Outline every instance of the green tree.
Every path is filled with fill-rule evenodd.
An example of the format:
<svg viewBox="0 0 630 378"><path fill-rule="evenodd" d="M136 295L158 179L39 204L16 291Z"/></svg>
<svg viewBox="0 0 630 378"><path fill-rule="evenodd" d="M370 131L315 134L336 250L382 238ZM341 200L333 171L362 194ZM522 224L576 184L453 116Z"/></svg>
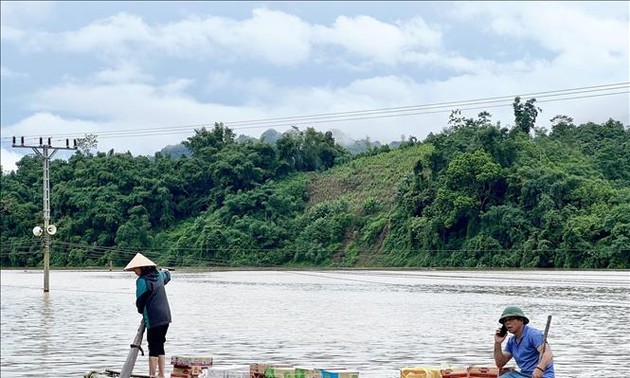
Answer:
<svg viewBox="0 0 630 378"><path fill-rule="evenodd" d="M528 100L524 103L521 103L521 97L516 97L513 103L513 107L515 119L515 129L521 132L528 136L530 132L534 127L539 112L542 112L542 110L534 105L537 99L533 98Z"/></svg>

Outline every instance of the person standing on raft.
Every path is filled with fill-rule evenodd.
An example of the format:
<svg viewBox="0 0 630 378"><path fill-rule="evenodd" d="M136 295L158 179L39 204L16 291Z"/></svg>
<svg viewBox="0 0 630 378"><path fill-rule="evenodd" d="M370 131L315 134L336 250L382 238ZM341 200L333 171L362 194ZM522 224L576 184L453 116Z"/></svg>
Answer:
<svg viewBox="0 0 630 378"><path fill-rule="evenodd" d="M156 264L138 252L123 270L128 271L134 271L138 277L136 281L136 305L138 313L143 314L144 321L147 332L147 338L149 353L149 373L150 377L154 377L165 378L165 353L164 346L169 325L172 321L170 308L165 289L165 285L171 280L171 273L167 270L158 270Z"/></svg>

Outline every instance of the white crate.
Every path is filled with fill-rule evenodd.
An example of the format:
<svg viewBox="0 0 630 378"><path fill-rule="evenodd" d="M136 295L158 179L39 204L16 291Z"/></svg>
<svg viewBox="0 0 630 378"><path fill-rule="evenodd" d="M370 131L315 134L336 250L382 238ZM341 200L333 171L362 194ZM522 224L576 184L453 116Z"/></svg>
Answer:
<svg viewBox="0 0 630 378"><path fill-rule="evenodd" d="M249 365L222 365L216 366L217 365L204 369L204 372L198 378L249 378L250 369Z"/></svg>

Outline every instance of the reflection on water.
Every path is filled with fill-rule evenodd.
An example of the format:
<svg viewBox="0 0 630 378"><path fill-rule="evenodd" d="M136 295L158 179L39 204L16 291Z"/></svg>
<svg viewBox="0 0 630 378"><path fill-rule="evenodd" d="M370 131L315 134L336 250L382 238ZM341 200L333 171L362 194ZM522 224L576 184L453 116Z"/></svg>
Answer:
<svg viewBox="0 0 630 378"><path fill-rule="evenodd" d="M167 355L212 355L216 364L240 364L254 362L269 362L360 369L363 377L397 377L397 368L412 365L492 365L492 336L499 314L506 305L516 304L524 308L533 326L543 329L548 315L553 315L549 336L559 377L630 376L630 334L626 331L630 318L630 272L581 271L577 272L505 271L251 271L188 273L176 271L167 288L174 318L166 345ZM1 377L78 377L91 370L121 369L136 331L139 318L134 305L134 275L126 272L104 272L52 271L50 293L42 292L42 271L1 271ZM146 374L147 356L139 357L136 372Z"/></svg>

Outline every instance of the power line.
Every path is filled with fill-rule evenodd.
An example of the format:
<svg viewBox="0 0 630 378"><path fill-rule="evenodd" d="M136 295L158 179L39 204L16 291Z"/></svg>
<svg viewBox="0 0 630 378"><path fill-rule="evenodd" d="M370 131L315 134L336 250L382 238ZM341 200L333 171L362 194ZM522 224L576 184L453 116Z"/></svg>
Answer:
<svg viewBox="0 0 630 378"><path fill-rule="evenodd" d="M530 93L454 101L443 102L397 107L381 108L365 110L315 114L311 115L269 118L239 121L232 121L224 122L223 125L234 130L280 127L350 121L431 114L449 112L455 109L470 110L512 106L511 101L516 97L527 97L536 98L538 103L542 103L573 100L625 94L629 94L630 82L617 83ZM214 123L200 123L187 125L97 132L100 139L162 135L188 134L193 130L214 125ZM77 134L52 134L56 137L76 137ZM28 139L36 136L23 136Z"/></svg>
<svg viewBox="0 0 630 378"><path fill-rule="evenodd" d="M278 127L305 126L316 124L378 119L432 114L445 113L450 113L453 109L450 108L446 109L410 111L400 112L378 113L366 115L349 116L338 118L333 117L308 120L300 120L244 126L230 127L231 123L224 123L224 126L228 127L233 130L238 130L268 128ZM100 139L107 139L132 137L163 135L189 134L191 130L185 130L174 132L170 129L166 130L160 129L156 129L156 131L148 132L132 131L111 132L112 135L99 136ZM610 93L589 95L543 100L537 101L537 103L545 103L598 97L623 94L628 92L614 92ZM513 104L508 104L486 105L482 106L462 107L457 109L462 111L480 109L487 109L505 107L509 107Z"/></svg>
<svg viewBox="0 0 630 378"><path fill-rule="evenodd" d="M180 247L165 247L161 248L147 248L141 251L149 257L154 256L159 257L161 252L176 251L197 251L216 252L220 251L225 252L235 251L242 252L273 252L277 251L306 252L302 250L293 249L287 250L281 247L269 248L236 248L232 249L220 248ZM92 244L68 242L56 240L52 242L52 246L69 248L71 247L88 249L93 251L114 252L120 252L132 258L139 250L138 248L128 249L115 246L100 246ZM415 249L410 252L424 252L429 251L452 252L474 252L479 251L476 249L456 248L458 249ZM518 249L485 249L482 251L493 252L520 251L546 251L546 249L533 249L522 248ZM590 251L594 249L574 248L558 248L558 250L579 252ZM31 245L26 242L17 244L27 246ZM357 252L371 252L371 250L360 250ZM34 242L32 246L37 246ZM29 250L25 253L31 253Z"/></svg>
<svg viewBox="0 0 630 378"><path fill-rule="evenodd" d="M52 246L61 247L56 249L55 253L70 254L69 248L85 249L85 253L77 257L84 259L95 259L110 258L112 253L116 253L118 259L130 259L139 251L136 249L127 249L115 247L97 246L90 244L55 241ZM172 256L165 256L161 254L164 252L181 252L186 251L209 252L243 252L268 254L274 252L283 252L302 253L308 251L302 250L278 248L240 248L231 250L222 248L203 249L196 247L171 247L169 248L148 248L140 251L146 256L153 259L162 259L167 258L167 262L171 263L176 262L177 258ZM184 260L192 265L194 264L219 265L227 266L231 265L231 261L226 259L207 257L182 256ZM409 251L412 252L480 252L475 249L441 249L437 250L421 249ZM546 251L546 249L530 249L521 248L519 249L485 249L484 252L503 252L526 251L531 252ZM42 251L17 251L11 252L3 251L0 255L39 255ZM591 251L594 249L564 248L558 250L569 252L584 252ZM358 250L357 252L364 253L369 253L373 251L369 250Z"/></svg>
<svg viewBox="0 0 630 378"><path fill-rule="evenodd" d="M377 114L396 112L403 112L447 107L451 110L453 106L467 106L477 104L484 104L498 102L502 102L507 100L512 101L517 95L510 95L508 96L492 97L459 101L433 103L429 104L387 108L359 111L344 112L321 114L299 117L288 117L236 122L229 123L230 125L253 124L268 123L278 121L290 121L295 119L304 120L326 118L342 116L343 117L352 117L356 115ZM533 93L520 95L520 97L534 97L538 100L539 98L573 94L618 89L628 87L628 84L621 84L607 85L561 90Z"/></svg>

